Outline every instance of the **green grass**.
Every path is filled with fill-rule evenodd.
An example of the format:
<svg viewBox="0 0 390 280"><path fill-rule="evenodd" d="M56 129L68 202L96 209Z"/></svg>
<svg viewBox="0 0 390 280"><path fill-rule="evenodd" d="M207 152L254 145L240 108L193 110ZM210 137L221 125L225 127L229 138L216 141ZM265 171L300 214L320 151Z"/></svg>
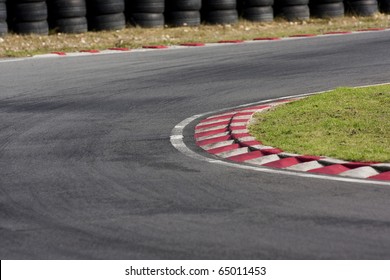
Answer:
<svg viewBox="0 0 390 280"><path fill-rule="evenodd" d="M310 155L328 156L351 161L390 162L390 85L363 88L339 88L333 91L308 97L294 102L279 106L267 112L256 114L254 122L249 128L250 132L260 141L264 144L280 148L287 152Z"/></svg>

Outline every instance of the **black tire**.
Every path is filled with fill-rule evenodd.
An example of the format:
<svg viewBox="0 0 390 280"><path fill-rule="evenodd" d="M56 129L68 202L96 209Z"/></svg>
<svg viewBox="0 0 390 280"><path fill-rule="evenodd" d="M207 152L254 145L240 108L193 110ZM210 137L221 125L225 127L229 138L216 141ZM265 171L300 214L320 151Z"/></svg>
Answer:
<svg viewBox="0 0 390 280"><path fill-rule="evenodd" d="M18 3L29 3L38 2L42 2L42 0L17 0L13 2ZM9 3L14 0L8 0L8 4ZM47 0L49 1L51 0Z"/></svg>
<svg viewBox="0 0 390 280"><path fill-rule="evenodd" d="M87 13L86 3L85 0L50 0L52 1L48 1L49 13L49 17L54 19L63 18L68 18L85 17Z"/></svg>
<svg viewBox="0 0 390 280"><path fill-rule="evenodd" d="M242 6L247 8L250 7L257 7L268 6L272 6L274 4L274 0L242 0Z"/></svg>
<svg viewBox="0 0 390 280"><path fill-rule="evenodd" d="M211 0L213 1L207 0L203 0L202 3L202 9L206 11L232 10L236 9L237 5L236 0Z"/></svg>
<svg viewBox="0 0 390 280"><path fill-rule="evenodd" d="M126 9L130 14L135 13L149 13L156 14L163 13L165 9L165 1L163 0L127 0L126 3Z"/></svg>
<svg viewBox="0 0 390 280"><path fill-rule="evenodd" d="M105 30L119 30L125 28L126 24L126 22L125 17L123 13L118 13L116 14L112 14L100 15L92 16L88 18L88 25L90 30L100 31Z"/></svg>
<svg viewBox="0 0 390 280"><path fill-rule="evenodd" d="M282 6L280 7L291 6L298 6L307 5L309 4L309 0L279 0L278 2L277 0L277 5Z"/></svg>
<svg viewBox="0 0 390 280"><path fill-rule="evenodd" d="M169 12L165 14L165 18L166 24L173 27L186 26L199 26L201 22L201 18L200 13L199 11L172 11L174 12Z"/></svg>
<svg viewBox="0 0 390 280"><path fill-rule="evenodd" d="M95 15L112 14L123 13L125 10L125 4L124 0L108 0L110 1L104 0L87 0L87 5L88 13Z"/></svg>
<svg viewBox="0 0 390 280"><path fill-rule="evenodd" d="M3 36L7 34L8 32L8 26L6 22L0 22L0 36Z"/></svg>
<svg viewBox="0 0 390 280"><path fill-rule="evenodd" d="M363 6L366 5L373 5L378 4L378 1L374 0L348 0L350 1L345 1L346 6L350 6L359 5Z"/></svg>
<svg viewBox="0 0 390 280"><path fill-rule="evenodd" d="M308 5L298 5L296 6L289 6L281 7L281 8L278 15L283 17L287 20L289 21L302 20L308 20L310 16L310 11Z"/></svg>
<svg viewBox="0 0 390 280"><path fill-rule="evenodd" d="M164 19L164 15L161 13L134 13L130 15L129 20L129 21L132 25L147 28L163 27L165 22Z"/></svg>
<svg viewBox="0 0 390 280"><path fill-rule="evenodd" d="M336 3L344 2L341 0L310 0L309 5L327 4Z"/></svg>
<svg viewBox="0 0 390 280"><path fill-rule="evenodd" d="M378 5L376 1L373 1L367 0L365 1L361 1L347 2L346 5L346 13L351 14L349 15L366 16L371 16L379 12Z"/></svg>
<svg viewBox="0 0 390 280"><path fill-rule="evenodd" d="M311 5L310 8L310 14L312 17L323 18L329 18L340 17L344 16L345 11L344 10L344 6L343 2L338 2L340 3L333 3L319 4Z"/></svg>
<svg viewBox="0 0 390 280"><path fill-rule="evenodd" d="M7 11L5 3L1 2L0 3L0 22L6 21L7 17Z"/></svg>
<svg viewBox="0 0 390 280"><path fill-rule="evenodd" d="M379 2L376 0L347 0L346 2L350 4L354 4L365 5L377 4Z"/></svg>
<svg viewBox="0 0 390 280"><path fill-rule="evenodd" d="M250 21L257 22L268 22L273 21L274 16L273 15L273 10L272 6L265 6L263 7L259 7L245 8L243 11L243 18Z"/></svg>
<svg viewBox="0 0 390 280"><path fill-rule="evenodd" d="M166 8L166 11L199 11L201 8L202 4L202 0L166 0L165 4Z"/></svg>
<svg viewBox="0 0 390 280"><path fill-rule="evenodd" d="M22 3L17 3L14 7L14 16L16 21L21 22L29 22L42 21L47 20L48 14L46 2L42 2Z"/></svg>
<svg viewBox="0 0 390 280"><path fill-rule="evenodd" d="M390 14L390 5L386 6L382 6L380 10L381 12L386 14Z"/></svg>
<svg viewBox="0 0 390 280"><path fill-rule="evenodd" d="M54 24L53 29L54 27L57 32L66 33L84 33L88 31L87 17L76 17L74 18L69 18L57 19Z"/></svg>
<svg viewBox="0 0 390 280"><path fill-rule="evenodd" d="M380 0L378 1L380 12L388 14L390 13L390 0Z"/></svg>
<svg viewBox="0 0 390 280"><path fill-rule="evenodd" d="M48 35L49 29L47 21L37 21L33 22L18 22L14 23L12 27L13 31L19 34L33 34Z"/></svg>
<svg viewBox="0 0 390 280"><path fill-rule="evenodd" d="M214 11L208 11L204 12L202 16L203 21L204 21L209 24L229 24L236 23L238 20L238 15L237 10L218 10Z"/></svg>

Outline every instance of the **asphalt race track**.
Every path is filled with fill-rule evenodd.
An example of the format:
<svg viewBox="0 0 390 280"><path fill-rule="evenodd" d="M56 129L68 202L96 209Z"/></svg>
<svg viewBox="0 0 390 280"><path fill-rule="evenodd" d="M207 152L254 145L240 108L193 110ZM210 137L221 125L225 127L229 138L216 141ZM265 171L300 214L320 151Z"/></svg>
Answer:
<svg viewBox="0 0 390 280"><path fill-rule="evenodd" d="M20 61L0 61L0 259L390 259L390 186L330 181L245 170L199 161L177 151L170 143L171 130L176 124L193 115L266 99L330 89L340 86L354 86L389 82L390 64L390 32L369 32L358 34L210 47L59 58L28 59Z"/></svg>

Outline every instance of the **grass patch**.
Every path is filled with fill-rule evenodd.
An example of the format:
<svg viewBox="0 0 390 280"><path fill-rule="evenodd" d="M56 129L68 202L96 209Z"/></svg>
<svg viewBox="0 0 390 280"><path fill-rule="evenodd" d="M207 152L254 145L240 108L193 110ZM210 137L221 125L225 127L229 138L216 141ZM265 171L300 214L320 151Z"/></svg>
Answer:
<svg viewBox="0 0 390 280"><path fill-rule="evenodd" d="M220 40L251 40L257 37L284 37L297 34L322 34L326 32L341 31L350 31L369 28L385 28L390 27L390 15L377 14L372 17L348 17L332 19L311 19L307 21L295 22L288 22L281 19L277 19L271 23L254 23L242 20L236 24L230 25L202 25L198 27L163 28L155 28L149 29L130 27L122 30L106 32L89 32L82 34L62 34L53 32L50 36L30 35L26 36L10 34L0 39L0 57L10 57L31 56L36 54L40 54L63 51L67 52L78 51L85 49L99 49L101 50L113 47L139 48L145 45L161 44L168 45L174 45L189 42L216 42Z"/></svg>
<svg viewBox="0 0 390 280"><path fill-rule="evenodd" d="M267 112L255 114L255 121L249 128L250 132L265 145L274 146L293 153L334 157L350 161L367 161L390 162L390 85L359 88L360 89L346 88L339 88L333 91L309 97L277 107Z"/></svg>

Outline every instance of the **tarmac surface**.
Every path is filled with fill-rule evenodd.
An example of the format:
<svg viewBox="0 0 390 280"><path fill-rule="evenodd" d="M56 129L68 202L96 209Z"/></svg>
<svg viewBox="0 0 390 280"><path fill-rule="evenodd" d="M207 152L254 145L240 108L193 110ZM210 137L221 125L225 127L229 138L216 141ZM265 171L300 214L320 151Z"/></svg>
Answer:
<svg viewBox="0 0 390 280"><path fill-rule="evenodd" d="M272 98L331 89L340 86L356 86L389 82L390 48L390 32L366 32L368 33L247 44L90 56L29 59L17 61L0 60L0 259L390 259L390 188L386 186L322 180L244 170L197 160L178 152L170 143L171 129L182 120L194 115Z"/></svg>

